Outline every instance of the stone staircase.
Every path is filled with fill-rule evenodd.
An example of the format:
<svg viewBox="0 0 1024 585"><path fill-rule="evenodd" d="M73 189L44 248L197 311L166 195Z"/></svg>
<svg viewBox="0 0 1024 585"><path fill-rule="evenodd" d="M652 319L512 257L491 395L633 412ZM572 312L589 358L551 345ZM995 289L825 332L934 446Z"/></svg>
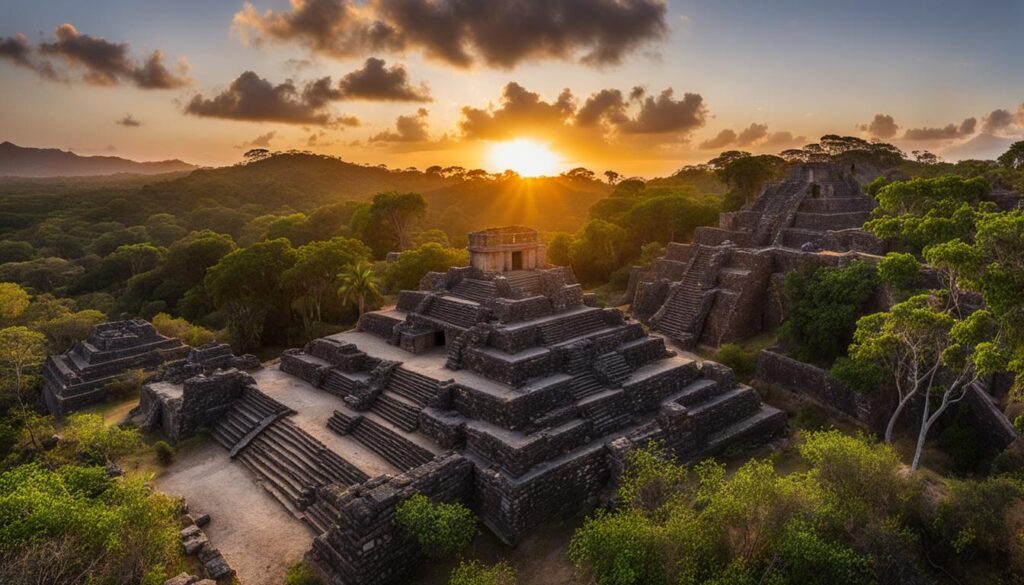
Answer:
<svg viewBox="0 0 1024 585"><path fill-rule="evenodd" d="M600 310L591 310L568 315L555 316L538 325L542 342L546 346L556 345L563 342L591 334L607 327L602 314Z"/></svg>
<svg viewBox="0 0 1024 585"><path fill-rule="evenodd" d="M680 338L694 330L694 321L702 301L704 274L710 262L714 249L706 246L700 246L690 263L685 275L666 301L664 311L658 318L654 329L672 338Z"/></svg>
<svg viewBox="0 0 1024 585"><path fill-rule="evenodd" d="M466 329L477 323L478 312L480 305L475 302L450 296L440 296L435 298L426 311L426 315L442 321Z"/></svg>
<svg viewBox="0 0 1024 585"><path fill-rule="evenodd" d="M598 356L597 360L601 365L605 376L611 384L617 385L628 378L632 372L632 370L621 353L617 352L611 352Z"/></svg>
<svg viewBox="0 0 1024 585"><path fill-rule="evenodd" d="M426 406L434 400L438 392L438 382L430 378L397 366L391 373L388 381L387 390L402 397L419 406Z"/></svg>
<svg viewBox="0 0 1024 585"><path fill-rule="evenodd" d="M356 388L355 382L351 379L345 376L341 371L331 369L328 373L324 381L323 388L332 394L343 397L351 394Z"/></svg>
<svg viewBox="0 0 1024 585"><path fill-rule="evenodd" d="M400 470L405 471L426 463L434 458L434 454L401 435L397 432L366 416L351 416L336 410L327 424L329 429L340 434L350 436L376 453Z"/></svg>
<svg viewBox="0 0 1024 585"><path fill-rule="evenodd" d="M243 392L242 396L212 429L212 437L222 446L230 451L235 449L244 439L248 439L262 427L268 425L274 420L290 412L286 406L272 399L254 388L248 387Z"/></svg>
<svg viewBox="0 0 1024 585"><path fill-rule="evenodd" d="M378 396L371 407L371 411L377 414L397 427L407 432L414 432L419 427L419 413L423 409L423 405L414 404L403 398L385 391Z"/></svg>
<svg viewBox="0 0 1024 585"><path fill-rule="evenodd" d="M585 373L577 376L570 381L570 388L574 399L578 401L593 395L602 390L603 386L592 373Z"/></svg>
<svg viewBox="0 0 1024 585"><path fill-rule="evenodd" d="M631 414L627 412L622 412L614 399L622 390L603 390L585 398L579 402L579 408L591 425L591 436L600 437L626 426L631 422L632 418Z"/></svg>
<svg viewBox="0 0 1024 585"><path fill-rule="evenodd" d="M493 281L468 278L463 278L456 286L449 291L449 294L466 300L482 303L495 297L497 293L497 288Z"/></svg>
<svg viewBox="0 0 1024 585"><path fill-rule="evenodd" d="M296 426L289 419L280 419L269 426L236 455L236 459L243 463L257 478L261 485L295 515L308 521L323 532L328 526L319 526L315 518L306 517L303 513L314 501L316 488L330 483L339 482L345 485L354 485L366 481L368 476Z"/></svg>
<svg viewBox="0 0 1024 585"><path fill-rule="evenodd" d="M514 271L504 273L508 283L513 290L523 294L540 294L540 274L535 271Z"/></svg>

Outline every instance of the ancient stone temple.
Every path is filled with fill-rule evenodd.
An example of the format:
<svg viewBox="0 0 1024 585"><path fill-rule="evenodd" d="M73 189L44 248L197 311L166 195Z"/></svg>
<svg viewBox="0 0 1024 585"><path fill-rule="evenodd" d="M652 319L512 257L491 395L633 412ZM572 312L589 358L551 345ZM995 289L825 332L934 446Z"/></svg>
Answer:
<svg viewBox="0 0 1024 585"><path fill-rule="evenodd" d="M682 347L711 346L741 340L779 325L783 319L782 284L783 274L807 265L838 265L858 258L873 261L886 250L882 241L861 229L875 203L861 188L861 181L873 178L869 172L854 165L829 163L808 163L792 167L784 180L766 185L753 202L736 212L721 214L719 227L698 227L690 244L670 243L665 256L646 268L635 269L630 280L631 313Z"/></svg>
<svg viewBox="0 0 1024 585"><path fill-rule="evenodd" d="M594 307L568 269L547 266L534 231L508 227L470 235L473 265L426 275L419 290L401 292L396 308L364 315L358 329L312 341L305 348L286 351L278 364L251 375L227 371L185 380L182 390L155 388L167 406L149 417L174 436L184 436L203 426L283 504L316 532L308 558L337 584L395 583L422 559L418 545L392 522L395 505L416 492L438 501L457 501L471 507L498 538L513 545L546 520L586 510L609 489L627 451L652 440L660 441L686 461L765 441L784 427L784 413L765 405L724 366L668 351L663 338L646 334L642 326L617 310Z"/></svg>
<svg viewBox="0 0 1024 585"><path fill-rule="evenodd" d="M106 385L118 376L131 369L153 369L169 361L184 358L191 349L178 340L160 335L149 322L140 319L99 324L94 327L88 339L78 343L63 354L49 356L43 370L43 395L50 412L58 416L102 401L107 397Z"/></svg>

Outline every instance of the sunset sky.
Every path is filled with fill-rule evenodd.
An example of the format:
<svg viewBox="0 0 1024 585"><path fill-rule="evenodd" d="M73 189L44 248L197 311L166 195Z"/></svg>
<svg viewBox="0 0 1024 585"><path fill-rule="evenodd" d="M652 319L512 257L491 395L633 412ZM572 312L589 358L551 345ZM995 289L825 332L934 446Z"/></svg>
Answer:
<svg viewBox="0 0 1024 585"><path fill-rule="evenodd" d="M805 1L515 0L281 0L77 1L1 0L0 5L0 138L25 146L66 148L82 154L112 154L142 160L177 158L203 165L233 164L251 146L306 149L389 166L461 165L499 171L500 160L488 155L494 145L524 137L546 145L554 153L558 170L576 166L654 176L732 148L776 152L833 132L883 139L909 150L926 148L957 159L961 144L993 136L1012 139L1024 133L1024 2L902 1Z"/></svg>

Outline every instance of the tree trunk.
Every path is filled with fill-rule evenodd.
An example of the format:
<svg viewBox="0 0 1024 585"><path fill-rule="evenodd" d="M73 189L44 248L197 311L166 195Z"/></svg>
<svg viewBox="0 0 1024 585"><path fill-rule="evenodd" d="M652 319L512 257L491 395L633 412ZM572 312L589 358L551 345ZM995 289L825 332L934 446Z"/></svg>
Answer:
<svg viewBox="0 0 1024 585"><path fill-rule="evenodd" d="M904 409L914 395L914 393L910 393L900 401L897 407L890 418L886 428L884 441L887 443L892 443L892 437L897 419Z"/></svg>

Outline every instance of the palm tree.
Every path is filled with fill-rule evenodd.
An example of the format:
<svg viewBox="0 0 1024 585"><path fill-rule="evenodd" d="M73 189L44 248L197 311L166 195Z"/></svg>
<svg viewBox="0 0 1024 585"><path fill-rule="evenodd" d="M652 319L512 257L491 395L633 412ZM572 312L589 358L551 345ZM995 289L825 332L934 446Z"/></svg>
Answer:
<svg viewBox="0 0 1024 585"><path fill-rule="evenodd" d="M377 278L373 271L373 266L364 259L354 264L347 264L338 276L340 283L338 293L344 303L357 302L360 318L364 313L367 299L373 299L381 297Z"/></svg>

